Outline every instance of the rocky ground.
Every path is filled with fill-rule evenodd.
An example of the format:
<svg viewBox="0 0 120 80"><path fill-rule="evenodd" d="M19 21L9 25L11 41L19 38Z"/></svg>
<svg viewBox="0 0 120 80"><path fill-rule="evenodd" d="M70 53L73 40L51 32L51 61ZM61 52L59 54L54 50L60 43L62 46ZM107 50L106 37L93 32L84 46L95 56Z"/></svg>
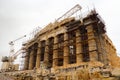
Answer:
<svg viewBox="0 0 120 80"><path fill-rule="evenodd" d="M36 73L33 72L33 70L28 71L30 70L26 71L20 71L8 72L0 73L0 80L43 80L41 79L37 79L35 76L35 75L34 76L33 78L33 74L36 74ZM116 70L112 70L112 75L109 77L104 77L99 74L93 74L92 73L91 78L87 78L87 72L86 75L84 71L84 74L82 73L80 73L80 75L83 79L84 76L86 78L81 80L85 80L120 80L120 69L114 69ZM28 73L32 73L31 78L30 75L28 75ZM82 79L80 77L80 80ZM60 80L62 80L61 78ZM69 80L68 78L67 80Z"/></svg>
<svg viewBox="0 0 120 80"><path fill-rule="evenodd" d="M0 74L0 80L15 80L15 79L7 75Z"/></svg>

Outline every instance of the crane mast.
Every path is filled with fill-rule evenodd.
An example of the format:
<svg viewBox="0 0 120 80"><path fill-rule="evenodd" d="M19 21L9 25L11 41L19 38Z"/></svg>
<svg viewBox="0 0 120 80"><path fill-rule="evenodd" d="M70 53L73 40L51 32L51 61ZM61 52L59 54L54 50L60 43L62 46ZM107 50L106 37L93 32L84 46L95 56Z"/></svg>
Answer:
<svg viewBox="0 0 120 80"><path fill-rule="evenodd" d="M18 55L22 53L22 49L18 50L15 54L14 49L14 43L19 40L27 36L25 35L23 36L18 38L14 40L9 42L10 48L10 52L9 57L6 56L2 57L2 63L3 61L1 70L6 71L13 71L17 69L18 71L19 65L20 64L13 64L14 61ZM16 67L15 68L15 66L16 66ZM18 66L18 67L17 68L17 66Z"/></svg>

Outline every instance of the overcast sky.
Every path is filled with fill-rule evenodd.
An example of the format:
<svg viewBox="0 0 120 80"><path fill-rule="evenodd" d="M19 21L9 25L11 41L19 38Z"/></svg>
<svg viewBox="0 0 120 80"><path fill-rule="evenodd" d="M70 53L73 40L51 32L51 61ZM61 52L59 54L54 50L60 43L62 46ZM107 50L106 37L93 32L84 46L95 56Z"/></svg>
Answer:
<svg viewBox="0 0 120 80"><path fill-rule="evenodd" d="M40 27L42 27L46 25L52 21L52 22L63 14L71 8L77 4L79 4L82 6L82 10L87 10L92 8L95 7L98 12L104 20L106 24L107 33L109 37L110 37L114 44L117 49L117 53L120 53L120 21L119 23L120 17L120 1L118 0L0 0L0 58L3 56L8 55L10 49L8 43L12 40L14 40L24 35L29 33L35 28L39 26ZM20 45L19 41L17 41L15 42L16 46L18 44Z"/></svg>

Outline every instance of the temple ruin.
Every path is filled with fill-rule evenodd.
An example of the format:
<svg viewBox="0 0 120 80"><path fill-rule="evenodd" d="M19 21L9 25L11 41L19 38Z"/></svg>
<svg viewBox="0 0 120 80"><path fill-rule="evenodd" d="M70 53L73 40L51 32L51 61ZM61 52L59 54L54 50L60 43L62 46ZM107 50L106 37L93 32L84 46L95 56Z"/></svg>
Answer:
<svg viewBox="0 0 120 80"><path fill-rule="evenodd" d="M104 21L96 11L94 8L93 10L89 11L86 15L82 16L81 14L79 18L73 17L68 17L61 20L60 21L61 18L54 22L49 24L41 30L34 35L34 37L25 43L23 43L23 47L21 48L26 52L24 52L22 57L24 60L24 66L22 70L15 73L13 72L8 73L13 76L18 80L89 80L93 79L98 80L102 80L103 77L111 77L111 70L115 68L119 68L120 66L120 61L119 57L117 57L116 49L112 42L106 33L106 27ZM76 6L73 8L77 10Z"/></svg>
<svg viewBox="0 0 120 80"><path fill-rule="evenodd" d="M79 78L79 74L77 74L79 70L86 68L90 70L91 69L98 68L99 70L104 67L116 67L120 66L120 65L115 62L120 59L116 56L116 50L112 42L109 38L106 33L105 23L104 22L97 12L94 10L92 10L89 14L81 20L82 19L75 19L75 17L65 18L67 19L62 20L62 21L47 25L46 27L36 34L34 38L24 45L25 45L26 53L25 57L24 70L31 70L35 69L41 72L41 71L45 69L46 72L40 73L39 75L44 77L48 75L50 75L54 78L50 80L70 80L66 78L69 78L73 80L80 80ZM73 79L73 73L75 77Z"/></svg>

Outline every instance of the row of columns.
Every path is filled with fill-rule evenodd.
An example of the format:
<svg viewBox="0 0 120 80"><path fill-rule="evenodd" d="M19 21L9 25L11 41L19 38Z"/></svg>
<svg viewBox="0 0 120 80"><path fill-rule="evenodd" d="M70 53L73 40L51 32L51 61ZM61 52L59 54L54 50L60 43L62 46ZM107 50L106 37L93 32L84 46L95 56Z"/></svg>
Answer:
<svg viewBox="0 0 120 80"><path fill-rule="evenodd" d="M25 64L24 68L27 69L33 69L34 67L39 68L40 66L41 48L40 50L41 45L42 44L38 43L37 55L36 60L36 66L33 66L34 61L33 61L34 59L33 54L34 56L34 52L33 48L31 52L30 50L30 53L28 52L25 59ZM76 59L77 63L81 63L83 61L82 56L82 48L80 34L80 30L76 30ZM93 27L94 26L90 25L86 27L88 35L88 41L89 51L92 51L97 49L96 47L96 43L95 39L92 38L95 38L94 34ZM64 47L63 52L64 50L63 62L63 66L67 66L69 63L69 56L68 58L69 54L69 42L68 33L64 33ZM52 66L54 67L57 66L58 61L57 60L56 58L58 58L58 53L57 49L58 45L57 47L58 39L56 35L54 38L53 54L53 62ZM49 50L48 47L49 41L47 40L46 39L46 44L44 56L44 61L46 61L47 63L48 59ZM96 61L98 57L97 52L89 52L90 57L90 61Z"/></svg>

